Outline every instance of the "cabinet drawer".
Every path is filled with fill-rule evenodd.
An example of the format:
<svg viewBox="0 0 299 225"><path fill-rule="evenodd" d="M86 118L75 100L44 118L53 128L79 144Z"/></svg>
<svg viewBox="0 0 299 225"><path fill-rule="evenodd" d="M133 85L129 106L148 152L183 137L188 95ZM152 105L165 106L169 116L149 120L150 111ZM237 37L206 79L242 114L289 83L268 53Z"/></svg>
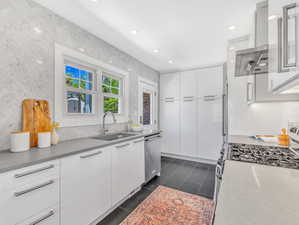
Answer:
<svg viewBox="0 0 299 225"><path fill-rule="evenodd" d="M51 207L33 216L26 220L16 224L17 225L59 225L59 217L60 219L59 211L59 207L58 205L54 207Z"/></svg>
<svg viewBox="0 0 299 225"><path fill-rule="evenodd" d="M28 218L49 207L58 204L59 200L59 178L52 179L44 178L30 184L27 184L20 187L12 188L8 190L0 192L0 210L1 214L0 221L0 225L13 225Z"/></svg>
<svg viewBox="0 0 299 225"><path fill-rule="evenodd" d="M0 175L0 189L1 193L3 191L13 189L11 188L22 186L26 184L33 183L40 180L47 178L55 178L59 177L59 162L60 161L56 160L55 161L51 161L20 169L1 174Z"/></svg>

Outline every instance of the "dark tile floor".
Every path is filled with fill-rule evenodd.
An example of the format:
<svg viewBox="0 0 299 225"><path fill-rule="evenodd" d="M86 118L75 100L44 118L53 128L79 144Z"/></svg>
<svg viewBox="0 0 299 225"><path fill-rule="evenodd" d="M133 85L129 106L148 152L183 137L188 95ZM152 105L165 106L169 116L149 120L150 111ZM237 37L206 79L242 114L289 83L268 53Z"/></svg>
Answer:
<svg viewBox="0 0 299 225"><path fill-rule="evenodd" d="M172 188L183 191L188 193L200 195L211 199L213 198L214 186L214 182L215 166L211 165L194 162L162 157L162 167L161 176L154 179L147 184L137 193L129 199L116 209L97 225L118 225L159 185L163 185Z"/></svg>

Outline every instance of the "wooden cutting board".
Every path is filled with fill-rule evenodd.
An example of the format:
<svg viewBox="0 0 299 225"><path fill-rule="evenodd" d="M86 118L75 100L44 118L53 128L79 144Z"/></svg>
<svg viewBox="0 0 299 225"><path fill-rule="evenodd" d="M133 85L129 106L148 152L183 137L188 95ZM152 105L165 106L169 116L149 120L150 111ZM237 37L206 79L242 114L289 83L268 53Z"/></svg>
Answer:
<svg viewBox="0 0 299 225"><path fill-rule="evenodd" d="M44 100L29 99L25 99L23 102L23 131L29 131L30 133L30 146L32 147L36 147L38 143L38 133L41 132L50 132L51 130L51 119L49 105L48 101Z"/></svg>

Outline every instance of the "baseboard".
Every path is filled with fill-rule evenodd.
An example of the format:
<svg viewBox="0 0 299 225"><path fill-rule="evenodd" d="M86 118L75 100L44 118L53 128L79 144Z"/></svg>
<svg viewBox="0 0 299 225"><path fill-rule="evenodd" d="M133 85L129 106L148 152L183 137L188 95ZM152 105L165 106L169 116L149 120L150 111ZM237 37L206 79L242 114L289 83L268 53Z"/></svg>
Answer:
<svg viewBox="0 0 299 225"><path fill-rule="evenodd" d="M141 190L142 187L141 186L139 187L133 191L127 196L122 200L116 204L106 212L90 224L88 225L96 225L112 212L127 200L137 193L137 192Z"/></svg>
<svg viewBox="0 0 299 225"><path fill-rule="evenodd" d="M161 153L162 156L168 157L172 158L185 160L198 162L203 163L215 165L217 164L217 160L208 159L197 157L187 156L174 154L168 153Z"/></svg>

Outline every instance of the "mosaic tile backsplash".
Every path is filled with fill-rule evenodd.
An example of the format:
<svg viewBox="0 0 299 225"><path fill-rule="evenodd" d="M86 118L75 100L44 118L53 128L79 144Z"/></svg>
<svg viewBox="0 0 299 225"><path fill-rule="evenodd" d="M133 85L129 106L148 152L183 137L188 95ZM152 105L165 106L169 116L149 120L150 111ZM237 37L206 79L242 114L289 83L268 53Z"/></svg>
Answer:
<svg viewBox="0 0 299 225"><path fill-rule="evenodd" d="M48 100L53 108L54 92L54 42L74 49L84 48L85 54L105 62L113 61L113 65L124 70L131 69L130 74L130 102L129 114L133 120L137 120L137 113L138 101L137 97L138 83L138 75L153 81L159 81L159 73L130 56L84 30L47 9L30 0L0 0L0 7L0 104L0 125L1 129L0 142L0 150L9 149L9 133L13 130L19 130L21 127L21 103L24 98L35 98ZM59 131L62 140L66 140L71 139L95 135L101 133L99 126L90 126L86 127L81 127L63 128ZM116 124L113 129L125 129L127 124Z"/></svg>

